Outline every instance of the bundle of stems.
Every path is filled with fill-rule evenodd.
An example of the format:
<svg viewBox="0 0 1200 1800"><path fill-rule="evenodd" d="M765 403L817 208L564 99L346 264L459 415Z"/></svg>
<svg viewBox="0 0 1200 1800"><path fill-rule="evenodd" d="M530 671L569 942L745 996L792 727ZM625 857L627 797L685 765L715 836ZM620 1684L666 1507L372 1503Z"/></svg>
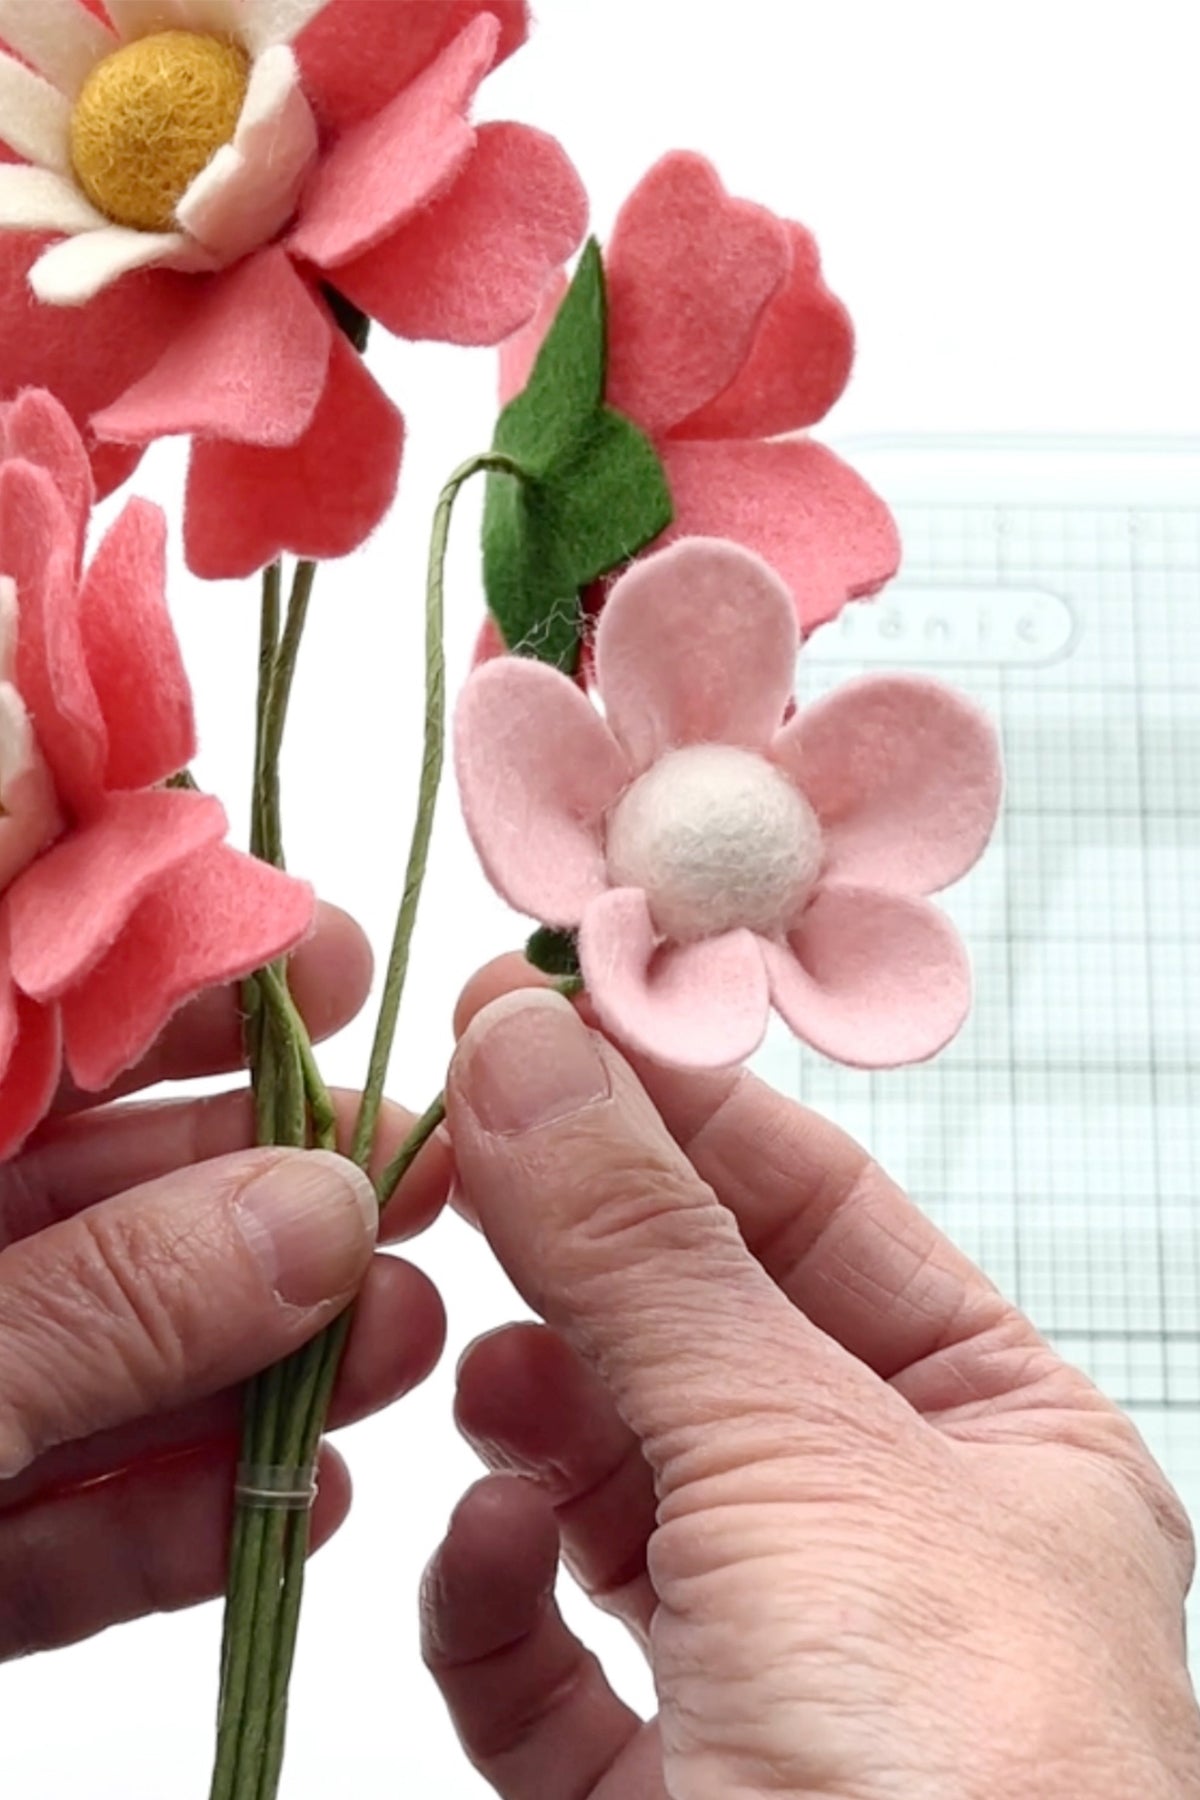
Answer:
<svg viewBox="0 0 1200 1800"><path fill-rule="evenodd" d="M232 1531L221 1663L216 1758L209 1800L276 1800L283 1768L288 1694L300 1618L317 1458L353 1313L347 1312L305 1348L252 1382L247 1390ZM262 970L245 985L244 1010L259 1143L303 1149L346 1150L361 1169L369 1169L410 959L445 758L446 684L444 645L445 561L454 506L463 485L477 474L496 469L521 475L509 459L489 453L464 464L446 484L435 515L426 593L426 693L424 747L415 827L366 1084L350 1146L339 1145L337 1119L305 1026L290 993L286 964ZM317 570L312 562L299 562L283 617L283 566L277 562L264 573L252 831L254 854L283 868L280 762L290 698ZM446 1115L439 1096L375 1186L383 1209L421 1150Z"/></svg>

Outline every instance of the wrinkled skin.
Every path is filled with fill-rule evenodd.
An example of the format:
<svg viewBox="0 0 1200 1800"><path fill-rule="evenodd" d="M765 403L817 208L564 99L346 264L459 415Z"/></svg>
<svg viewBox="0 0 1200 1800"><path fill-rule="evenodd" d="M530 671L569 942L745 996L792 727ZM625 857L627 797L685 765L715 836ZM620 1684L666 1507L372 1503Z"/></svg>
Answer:
<svg viewBox="0 0 1200 1800"><path fill-rule="evenodd" d="M414 1267L376 1251L377 1220L362 1178L341 1159L254 1150L253 1108L244 1089L211 1099L118 1105L115 1097L61 1093L55 1115L17 1159L0 1167L0 1658L76 1642L121 1620L198 1603L222 1589L239 1427L238 1383L300 1346L362 1292L334 1406L333 1423L342 1425L385 1406L424 1378L440 1355L445 1321L436 1291ZM357 1012L369 992L372 959L363 936L346 916L324 907L316 933L294 960L293 989L316 1037L330 1036ZM145 1063L122 1083L122 1092L235 1069L241 1060L239 997L215 990L178 1015ZM288 1215L307 1215L306 1245L262 1267L238 1224L249 1193L266 1175ZM427 1224L444 1200L450 1163L444 1146L433 1145L401 1189L381 1236L398 1240ZM349 1510L349 1481L343 1462L325 1449L313 1541L327 1541ZM382 1125L378 1154L386 1161L407 1135L411 1115L390 1107ZM353 1125L354 1097L339 1095L341 1122Z"/></svg>
<svg viewBox="0 0 1200 1800"><path fill-rule="evenodd" d="M1127 1419L1067 1364L848 1138L747 1076L691 1077L628 1064L555 996L512 992L539 979L512 959L479 976L464 999L449 1101L461 1200L544 1325L519 1325L479 1341L460 1369L459 1423L494 1473L465 1498L429 1571L422 1605L426 1653L471 1759L506 1800L997 1800L1180 1800L1200 1792L1200 1723L1185 1668L1182 1606L1192 1570L1192 1540L1180 1505ZM646 1726L619 1701L554 1607L553 1582L560 1546L585 1588L642 1640L654 1669L661 1714Z"/></svg>

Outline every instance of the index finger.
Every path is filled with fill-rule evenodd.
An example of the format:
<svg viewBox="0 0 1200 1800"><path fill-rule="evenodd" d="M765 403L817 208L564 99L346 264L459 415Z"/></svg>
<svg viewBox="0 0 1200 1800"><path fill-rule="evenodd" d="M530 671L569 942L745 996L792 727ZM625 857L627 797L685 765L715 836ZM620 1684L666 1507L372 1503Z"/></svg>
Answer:
<svg viewBox="0 0 1200 1800"><path fill-rule="evenodd" d="M679 1147L736 1218L747 1246L792 1302L818 1327L883 1378L893 1381L921 1410L944 1403L938 1396L951 1391L956 1404L973 1396L964 1390L964 1345L988 1343L1002 1329L1007 1349L1022 1359L1040 1340L1034 1326L1000 1296L986 1276L947 1239L856 1141L824 1117L781 1095L747 1071L694 1074L628 1058ZM491 963L467 985L455 1017L459 1035L482 1008L507 992L551 983L516 953Z"/></svg>

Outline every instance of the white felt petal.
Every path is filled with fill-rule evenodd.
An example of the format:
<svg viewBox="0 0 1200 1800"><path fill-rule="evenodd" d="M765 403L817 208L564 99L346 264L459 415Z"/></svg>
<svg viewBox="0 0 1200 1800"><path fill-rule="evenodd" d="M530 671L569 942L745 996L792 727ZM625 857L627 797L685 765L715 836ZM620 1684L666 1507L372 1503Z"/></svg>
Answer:
<svg viewBox="0 0 1200 1800"><path fill-rule="evenodd" d="M235 0L105 0L106 8L121 38L128 42L162 31L181 30L241 37L241 12Z"/></svg>
<svg viewBox="0 0 1200 1800"><path fill-rule="evenodd" d="M253 54L259 54L274 46L292 43L312 19L325 9L329 0L244 0L243 9L242 38Z"/></svg>
<svg viewBox="0 0 1200 1800"><path fill-rule="evenodd" d="M76 97L96 63L117 49L118 41L106 27L77 0L0 0L0 39L68 97Z"/></svg>
<svg viewBox="0 0 1200 1800"><path fill-rule="evenodd" d="M318 151L317 127L301 88L299 65L289 48L279 46L266 52L255 65L234 141L219 150L182 199L175 214L182 227L223 259L238 258L274 238L294 214L301 187Z"/></svg>
<svg viewBox="0 0 1200 1800"><path fill-rule="evenodd" d="M71 181L51 170L24 165L0 165L0 230L61 233L70 235L105 228L109 222L85 198Z"/></svg>
<svg viewBox="0 0 1200 1800"><path fill-rule="evenodd" d="M46 304L65 306L83 305L130 271L158 264L175 264L177 258L186 258L189 248L188 240L179 234L155 234L114 226L67 238L46 251L30 271L30 284L37 298Z"/></svg>
<svg viewBox="0 0 1200 1800"><path fill-rule="evenodd" d="M12 57L0 53L0 139L21 157L40 166L66 173L70 170L70 125L72 108L69 100L53 86Z"/></svg>

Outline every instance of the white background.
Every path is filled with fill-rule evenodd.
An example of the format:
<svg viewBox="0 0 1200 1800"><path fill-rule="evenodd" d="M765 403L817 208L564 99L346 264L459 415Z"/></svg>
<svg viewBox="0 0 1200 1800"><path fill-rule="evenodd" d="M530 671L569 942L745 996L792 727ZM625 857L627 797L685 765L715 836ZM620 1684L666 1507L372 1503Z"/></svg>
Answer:
<svg viewBox="0 0 1200 1800"><path fill-rule="evenodd" d="M1198 422L1197 105L1200 9L1184 0L789 0L543 0L536 40L487 87L484 111L547 126L566 141L593 192L595 228L605 234L620 200L654 158L675 145L707 150L732 189L806 221L820 236L830 281L855 313L861 349L853 388L827 428L834 435L891 430L1195 431ZM419 1573L459 1493L478 1473L449 1420L454 1357L471 1338L515 1312L510 1293L471 1234L449 1219L414 1251L447 1296L452 1344L439 1374L420 1395L346 1441L360 1492L351 1524L314 1566L296 1685L287 1795L294 1800L337 1792L463 1800L484 1790L462 1761L416 1656L415 1597ZM402 503L368 552L322 576L286 768L291 859L386 942L407 841L418 745L421 569L433 496L447 473L491 435L492 357L379 343L372 362L406 410L412 431ZM2 1714L6 1787L24 1800L159 1800L206 1795L219 1613L137 1624L82 1648L5 1670ZM450 803L441 830L394 1080L396 1094L422 1107L441 1084L452 998L473 966L520 937L473 867ZM175 601L203 711L202 779L244 816L255 601L250 591L207 589L180 577ZM480 610L474 512L461 512L451 589L453 667L461 675ZM648 1705L649 1685L619 1630L588 1624L626 1692ZM134 485L178 511L180 461L171 451L148 462ZM350 1033L324 1057L331 1078L354 1082L366 1057L367 1027Z"/></svg>

